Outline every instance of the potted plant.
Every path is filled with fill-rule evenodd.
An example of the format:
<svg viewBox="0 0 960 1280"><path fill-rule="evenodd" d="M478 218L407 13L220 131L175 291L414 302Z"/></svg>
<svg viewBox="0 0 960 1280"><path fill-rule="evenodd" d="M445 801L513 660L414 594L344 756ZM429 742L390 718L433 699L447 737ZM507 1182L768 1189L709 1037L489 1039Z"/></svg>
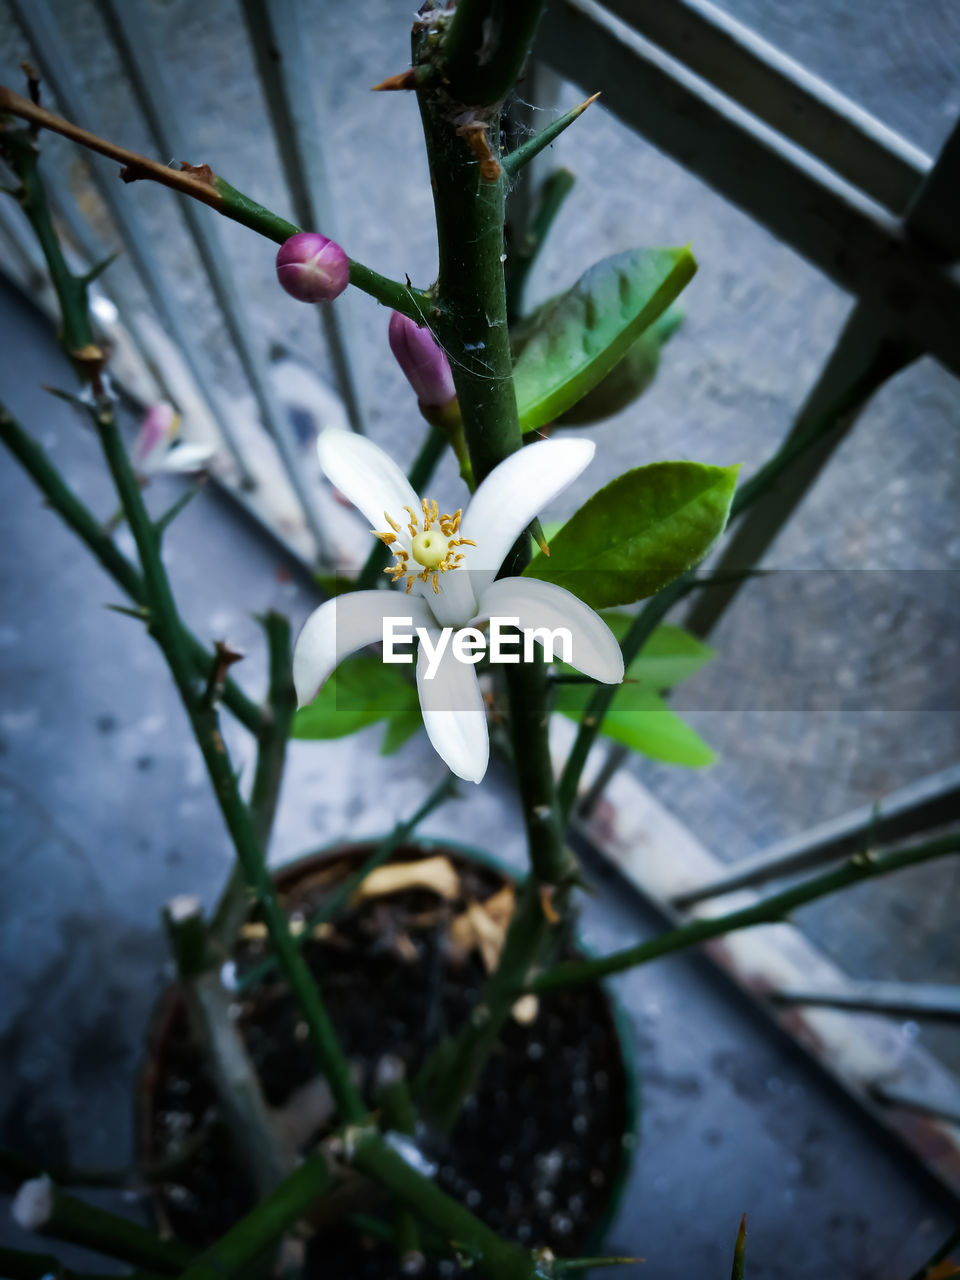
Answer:
<svg viewBox="0 0 960 1280"><path fill-rule="evenodd" d="M29 99L0 88L1 148L50 269L62 309L61 339L81 385L65 392L95 431L137 554L128 560L27 431L0 409L0 437L58 513L119 584L168 664L236 853L236 871L210 920L188 890L163 911L180 982L158 1014L139 1098L143 1177L156 1185L160 1231L90 1208L44 1170L4 1157L26 1180L14 1204L20 1223L157 1274L216 1277L301 1271L305 1274L476 1273L507 1280L564 1274L599 1261L582 1255L609 1210L631 1134L629 1081L611 1007L596 983L604 975L785 910L862 878L955 850L948 840L849 866L729 917L702 920L608 957L584 957L573 936L582 875L564 834L588 751L600 729L660 757L701 764L708 749L665 708L661 693L709 656L692 638L661 624L671 605L701 582L690 574L724 529L816 436L792 444L736 493L738 467L673 460L634 468L599 490L548 537L539 515L593 460L589 424L645 387L676 314L668 311L696 269L688 248L631 250L590 266L572 287L527 316L518 315L530 246L505 253L505 194L532 158L580 116L587 102L505 154L500 145L501 111L523 66L541 7L537 0L461 0L452 8L427 0L414 22L412 67L379 87L417 94L433 182L439 252L438 281L422 288L384 278L320 232L290 225L201 164L175 170L82 131L41 107L35 81ZM387 342L414 389L429 430L409 478L386 450L355 434L328 429L317 442L325 476L357 510L356 549L365 568L334 583L293 644L288 621L274 612L263 619L270 685L261 704L234 682L230 645L209 646L184 626L163 561L163 531L179 512L152 513L139 470L204 464L172 447L170 411L153 411L131 453L119 432L101 343L87 307L88 280L69 271L49 213L37 159L39 130L54 130L123 163L125 178L159 181L278 244L277 280L297 300L330 305L350 284L391 309ZM529 871L518 883L461 850L409 844L418 819L448 794L445 780L408 823L374 846L346 846L271 878L265 859L289 735L328 739L383 719L388 751L421 728L461 786L482 785L489 760L491 715L517 781L529 851ZM242 790L219 726L228 713L254 736L259 756L249 795ZM554 708L577 720L577 738L556 779L546 737ZM448 446L460 462L461 493L434 495L432 469ZM4 1253L4 1274L18 1277L60 1270L48 1256ZM742 1228L733 1273L743 1274Z"/></svg>

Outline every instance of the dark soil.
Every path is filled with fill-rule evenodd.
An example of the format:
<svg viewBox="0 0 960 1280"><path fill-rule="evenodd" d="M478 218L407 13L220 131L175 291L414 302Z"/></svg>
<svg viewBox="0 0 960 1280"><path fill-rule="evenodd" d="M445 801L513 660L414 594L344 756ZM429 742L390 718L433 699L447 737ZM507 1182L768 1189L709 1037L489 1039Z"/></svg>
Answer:
<svg viewBox="0 0 960 1280"><path fill-rule="evenodd" d="M504 1236L526 1246L547 1246L560 1256L580 1254L601 1223L623 1164L629 1109L626 1077L618 1037L606 997L590 986L550 996L527 1026L511 1019L475 1093L468 1098L450 1143L441 1149L417 1135L439 1184ZM449 853L460 874L463 901L443 903L434 893L417 888L357 905L338 920L331 936L305 943L305 956L322 985L327 1007L371 1107L375 1106L375 1075L386 1054L401 1059L411 1078L438 1037L465 1019L486 976L478 953L456 963L447 953L448 922L471 900L483 902L504 885L503 875ZM157 1018L142 1096L144 1159L162 1161L190 1138L195 1155L157 1197L159 1210L179 1237L201 1246L213 1241L254 1204L254 1197L218 1124L215 1096L189 1035L182 1007L172 992ZM237 1018L271 1106L282 1107L316 1075L316 1058L284 983L274 975L237 1000ZM399 1275L396 1252L342 1223L349 1206L309 1241L305 1275L377 1279ZM330 859L289 868L278 880L290 916L309 916L331 890ZM239 974L264 958L267 944L255 939L244 942L236 960ZM336 860L342 878L371 850L358 846ZM455 1261L429 1262L423 1276L455 1276L461 1270ZM314 1113L301 1139L304 1150L325 1134ZM395 855L399 862L425 856L419 848L406 847ZM390 1205L371 1206L389 1221Z"/></svg>

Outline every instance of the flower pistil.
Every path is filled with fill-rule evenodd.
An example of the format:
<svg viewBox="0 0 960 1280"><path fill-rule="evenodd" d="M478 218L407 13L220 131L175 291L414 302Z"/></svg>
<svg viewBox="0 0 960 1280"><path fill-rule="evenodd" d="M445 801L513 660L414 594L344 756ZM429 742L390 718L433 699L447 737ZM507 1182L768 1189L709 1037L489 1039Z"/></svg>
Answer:
<svg viewBox="0 0 960 1280"><path fill-rule="evenodd" d="M402 526L385 511L384 517L391 531L371 531L391 550L396 562L383 570L395 583L406 576L406 593L410 593L415 581L419 580L424 583L431 579L434 593L439 594L439 575L455 569L464 558L464 553L457 550L461 545L477 546L473 540L459 536L461 509L452 514L441 513L435 500L422 499L422 515L410 506L403 507L409 517L407 528L410 538L409 551L401 541ZM411 560L422 568L413 570Z"/></svg>

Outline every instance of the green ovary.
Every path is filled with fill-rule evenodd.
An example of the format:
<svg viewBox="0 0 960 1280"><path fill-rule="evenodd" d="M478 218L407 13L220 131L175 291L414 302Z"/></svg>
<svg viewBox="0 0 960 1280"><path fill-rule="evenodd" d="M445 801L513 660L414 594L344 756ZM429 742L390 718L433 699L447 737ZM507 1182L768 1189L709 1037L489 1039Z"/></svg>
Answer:
<svg viewBox="0 0 960 1280"><path fill-rule="evenodd" d="M414 560L427 569L435 570L442 564L448 553L450 540L435 527L427 531L418 533L412 540L411 551Z"/></svg>

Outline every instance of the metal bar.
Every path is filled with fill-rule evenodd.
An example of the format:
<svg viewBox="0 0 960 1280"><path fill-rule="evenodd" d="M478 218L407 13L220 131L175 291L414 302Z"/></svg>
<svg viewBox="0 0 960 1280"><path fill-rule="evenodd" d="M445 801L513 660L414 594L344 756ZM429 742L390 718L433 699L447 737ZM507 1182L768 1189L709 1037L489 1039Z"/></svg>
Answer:
<svg viewBox="0 0 960 1280"><path fill-rule="evenodd" d="M910 244L896 220L864 195L637 35L620 33L595 0L564 0L539 27L536 52L564 76L590 92L602 88L604 105L627 124L692 171L818 267L841 287L896 314L912 339L960 376L960 281L927 253Z"/></svg>
<svg viewBox="0 0 960 1280"><path fill-rule="evenodd" d="M316 121L318 116L312 89L316 76L306 59L302 35L303 19L299 0L244 0L243 7L249 38L267 104L296 223L305 229L319 230L335 239L335 225L328 195L329 185ZM342 303L337 308L321 305L317 308L338 389L353 431L365 433L364 417L353 366L344 331Z"/></svg>
<svg viewBox="0 0 960 1280"><path fill-rule="evenodd" d="M906 1019L955 1023L960 1022L960 986L944 984L906 983L887 981L851 981L841 990L821 990L798 987L781 990L770 997L776 1005L805 1005L877 1014Z"/></svg>
<svg viewBox="0 0 960 1280"><path fill-rule="evenodd" d="M863 806L839 818L819 825L794 838L780 842L768 850L737 862L732 870L672 897L671 906L684 910L697 902L761 883L770 879L789 875L861 852L870 847L895 842L960 820L960 764L949 768L898 790L874 806Z"/></svg>
<svg viewBox="0 0 960 1280"><path fill-rule="evenodd" d="M931 163L930 157L815 75L708 0L603 0L604 7L689 69L896 214L903 213Z"/></svg>
<svg viewBox="0 0 960 1280"><path fill-rule="evenodd" d="M92 153L88 158L93 177L134 265L165 327L176 343L237 467L244 485L253 486L255 481L230 424L211 390L215 380L202 358L198 345L189 339L181 307L168 288L152 252L146 243L132 201L121 198L115 165ZM73 73L68 52L59 35L45 0L11 0L11 7L61 108L79 126L93 131L93 123L84 108L86 97Z"/></svg>
<svg viewBox="0 0 960 1280"><path fill-rule="evenodd" d="M794 424L789 439L806 431L817 418L835 417L836 427L792 466L773 489L757 503L726 544L717 565L718 571L738 570L758 564L849 431L874 391L921 352L896 335L896 320L863 302L855 308L832 354ZM903 224L908 238L923 236L925 243L945 261L960 253L960 124L942 150L911 205ZM701 595L688 612L685 623L696 635L707 636L733 601L744 580L734 580ZM944 208L956 215L957 221L941 217Z"/></svg>
<svg viewBox="0 0 960 1280"><path fill-rule="evenodd" d="M215 224L216 213L189 199L179 204L265 425L272 438L321 555L324 547L323 525L313 496L304 479L304 470L293 431L286 414L273 389L265 362L249 329L244 309ZM177 100L159 60L154 57L144 16L136 0L97 0L97 4L112 38L151 133L155 147L165 156L185 158L189 149L182 134L176 104Z"/></svg>
<svg viewBox="0 0 960 1280"><path fill-rule="evenodd" d="M946 260L952 262L960 258L960 120L958 120L942 149L933 168L917 193L906 215L905 224L909 232Z"/></svg>
<svg viewBox="0 0 960 1280"><path fill-rule="evenodd" d="M853 309L818 380L806 400L786 438L785 445L813 429L818 422L833 423L817 443L807 449L753 506L727 539L715 567L718 574L730 574L730 579L699 593L684 618L684 626L702 638L713 630L747 580L737 574L759 563L852 428L874 392L920 353L906 341L889 338L889 319L862 302Z"/></svg>

